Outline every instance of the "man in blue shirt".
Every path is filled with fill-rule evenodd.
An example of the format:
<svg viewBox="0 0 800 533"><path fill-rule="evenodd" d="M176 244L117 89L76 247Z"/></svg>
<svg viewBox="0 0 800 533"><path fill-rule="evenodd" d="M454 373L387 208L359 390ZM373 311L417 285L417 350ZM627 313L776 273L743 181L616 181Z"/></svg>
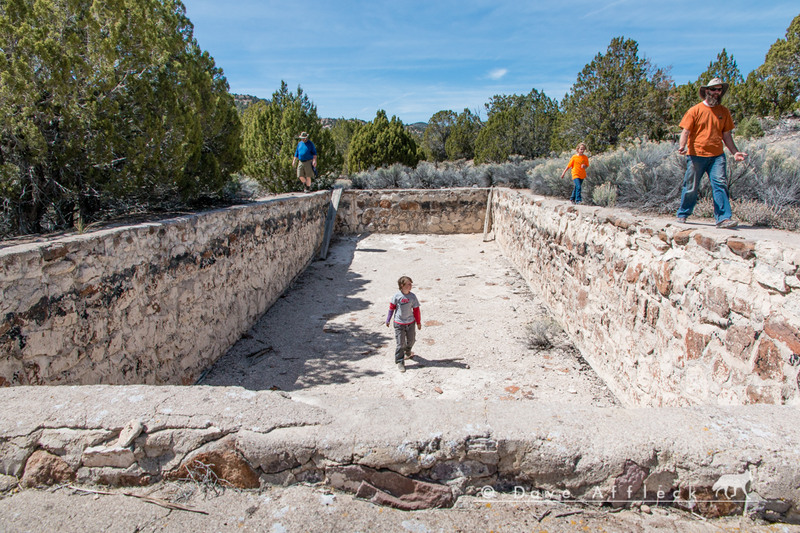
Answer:
<svg viewBox="0 0 800 533"><path fill-rule="evenodd" d="M304 192L309 192L311 187L312 179L315 175L317 163L317 152L314 144L309 140L309 136L307 132L302 132L298 137L300 140L295 151L292 163L293 168L297 164L297 177L304 186Z"/></svg>

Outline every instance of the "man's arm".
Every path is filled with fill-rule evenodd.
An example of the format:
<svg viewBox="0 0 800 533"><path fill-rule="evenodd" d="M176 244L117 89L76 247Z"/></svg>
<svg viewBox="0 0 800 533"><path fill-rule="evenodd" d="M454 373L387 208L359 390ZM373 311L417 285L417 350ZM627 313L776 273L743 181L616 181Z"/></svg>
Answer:
<svg viewBox="0 0 800 533"><path fill-rule="evenodd" d="M687 154L687 146L690 133L688 129L682 129L679 141L679 145L678 152L681 154Z"/></svg>
<svg viewBox="0 0 800 533"><path fill-rule="evenodd" d="M739 151L735 144L731 131L727 131L722 134L724 144L733 155L736 161L742 161L746 158L748 154L743 152Z"/></svg>

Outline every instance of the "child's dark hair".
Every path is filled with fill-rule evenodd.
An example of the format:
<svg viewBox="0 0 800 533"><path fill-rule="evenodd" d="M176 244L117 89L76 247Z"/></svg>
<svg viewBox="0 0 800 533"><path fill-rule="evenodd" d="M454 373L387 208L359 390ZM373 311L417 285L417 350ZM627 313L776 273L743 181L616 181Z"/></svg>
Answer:
<svg viewBox="0 0 800 533"><path fill-rule="evenodd" d="M404 285L407 282L413 283L413 281L410 277L406 276L401 276L398 280L398 286L401 290Z"/></svg>

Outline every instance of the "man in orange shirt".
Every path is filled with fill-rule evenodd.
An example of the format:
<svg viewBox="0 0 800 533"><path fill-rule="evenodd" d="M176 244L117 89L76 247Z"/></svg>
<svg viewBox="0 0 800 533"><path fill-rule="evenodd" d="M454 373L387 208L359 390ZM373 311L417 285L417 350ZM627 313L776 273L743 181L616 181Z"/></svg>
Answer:
<svg viewBox="0 0 800 533"><path fill-rule="evenodd" d="M700 87L699 93L703 101L689 109L680 122L681 132L678 152L687 155L687 168L684 178L680 207L677 212L678 223L685 223L688 216L692 214L698 198L700 181L704 173L708 174L712 190L714 213L717 227L726 228L735 228L738 224L732 217L726 175L726 159L724 153L724 146L728 148L736 161L743 161L748 155L739 151L733 140L732 132L734 125L729 109L719 104L729 86L718 78L714 78L705 85Z"/></svg>

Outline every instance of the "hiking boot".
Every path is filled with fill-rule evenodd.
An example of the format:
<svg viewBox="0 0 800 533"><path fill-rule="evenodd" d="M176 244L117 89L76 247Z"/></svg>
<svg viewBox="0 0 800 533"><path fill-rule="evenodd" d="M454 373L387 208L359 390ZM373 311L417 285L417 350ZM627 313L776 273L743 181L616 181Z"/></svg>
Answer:
<svg viewBox="0 0 800 533"><path fill-rule="evenodd" d="M677 217L677 223L679 223L683 224L687 222L687 217L679 217L681 216Z"/></svg>
<svg viewBox="0 0 800 533"><path fill-rule="evenodd" d="M730 218L720 221L715 225L719 228L728 229L735 228L738 226L738 222Z"/></svg>
<svg viewBox="0 0 800 533"><path fill-rule="evenodd" d="M406 370L404 362L399 362L398 364L397 362L397 367L401 373L404 372L406 372Z"/></svg>

